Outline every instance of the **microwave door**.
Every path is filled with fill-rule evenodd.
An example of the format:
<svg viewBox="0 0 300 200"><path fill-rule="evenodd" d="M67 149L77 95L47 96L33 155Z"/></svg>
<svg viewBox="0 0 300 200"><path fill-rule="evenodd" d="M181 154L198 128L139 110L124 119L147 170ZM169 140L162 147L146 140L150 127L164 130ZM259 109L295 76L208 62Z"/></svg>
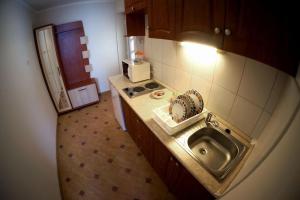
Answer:
<svg viewBox="0 0 300 200"><path fill-rule="evenodd" d="M133 82L134 82L132 75L133 75L132 71L132 67L130 65L128 68L128 76L127 76L129 79L130 80Z"/></svg>
<svg viewBox="0 0 300 200"><path fill-rule="evenodd" d="M128 72L129 64L124 62L122 62L123 71L123 75L129 79Z"/></svg>

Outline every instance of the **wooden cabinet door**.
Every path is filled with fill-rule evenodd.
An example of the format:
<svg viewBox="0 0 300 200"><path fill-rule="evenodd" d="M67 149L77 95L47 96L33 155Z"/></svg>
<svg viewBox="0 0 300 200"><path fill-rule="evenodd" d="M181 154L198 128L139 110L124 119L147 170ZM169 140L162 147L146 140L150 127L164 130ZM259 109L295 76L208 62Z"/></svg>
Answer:
<svg viewBox="0 0 300 200"><path fill-rule="evenodd" d="M144 155L149 162L152 163L153 161L153 137L155 137L149 128L140 120L138 126L137 134L138 140L138 145Z"/></svg>
<svg viewBox="0 0 300 200"><path fill-rule="evenodd" d="M148 3L148 9L149 31L149 37L153 38L170 39L175 39L175 0L149 0Z"/></svg>
<svg viewBox="0 0 300 200"><path fill-rule="evenodd" d="M57 45L62 65L62 72L66 78L65 81L67 89L71 89L75 84L89 80L90 80L90 73L85 71L85 65L89 64L89 60L82 57L82 51L88 50L86 44L80 44L80 37L85 36L83 25L81 21L77 21L75 22L68 23L55 26L55 33L57 41Z"/></svg>
<svg viewBox="0 0 300 200"><path fill-rule="evenodd" d="M292 5L289 3L284 3L277 1L273 1L269 0L265 1L255 0L227 0L225 24L224 30L225 32L223 48L225 50L249 57L275 67L295 76L299 60L299 32L295 28L295 21L296 17L292 17L296 14L292 10Z"/></svg>
<svg viewBox="0 0 300 200"><path fill-rule="evenodd" d="M135 141L136 141L135 132L135 128L136 130L135 125L136 127L135 122L134 115L133 111L125 101L122 97L121 100L121 102L124 114L125 122L127 130L130 135L133 139Z"/></svg>
<svg viewBox="0 0 300 200"><path fill-rule="evenodd" d="M222 32L224 24L225 8L225 0L176 0L176 39L182 41L184 40L193 41L204 43L217 47L221 47L223 38Z"/></svg>
<svg viewBox="0 0 300 200"><path fill-rule="evenodd" d="M169 161L170 157L172 156L170 152L168 150L159 140L159 139L154 136L153 137L153 159L152 166L157 173L163 181L167 184L167 176L166 174Z"/></svg>
<svg viewBox="0 0 300 200"><path fill-rule="evenodd" d="M168 161L166 175L166 182L168 187L171 192L177 196L178 190L177 192L178 188L180 191L181 189L177 187L178 178L179 178L182 168L181 164L172 156L170 156Z"/></svg>
<svg viewBox="0 0 300 200"><path fill-rule="evenodd" d="M211 200L215 199L196 179L182 166L180 164L180 173L177 178L176 183L176 184L173 189L175 194L178 199L182 199L197 200L199 199L204 200Z"/></svg>

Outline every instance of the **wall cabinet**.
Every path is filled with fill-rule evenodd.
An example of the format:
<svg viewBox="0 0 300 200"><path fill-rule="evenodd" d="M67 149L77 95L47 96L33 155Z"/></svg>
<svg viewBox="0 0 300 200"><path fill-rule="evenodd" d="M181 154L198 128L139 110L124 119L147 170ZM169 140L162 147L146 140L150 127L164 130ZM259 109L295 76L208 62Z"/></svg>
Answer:
<svg viewBox="0 0 300 200"><path fill-rule="evenodd" d="M148 13L149 33L149 37L159 38L166 39L175 39L175 1L173 0L149 0L148 3L148 8L149 12Z"/></svg>
<svg viewBox="0 0 300 200"><path fill-rule="evenodd" d="M176 0L176 39L180 41L186 40L200 42L215 46L219 48L222 46L223 37L222 36L221 31L223 27L224 21L225 12L224 8L225 4L225 0Z"/></svg>
<svg viewBox="0 0 300 200"><path fill-rule="evenodd" d="M296 75L300 54L298 49L300 44L299 31L295 26L297 17L296 13L293 9L297 7L296 5L276 1L242 0L176 0L172 1L164 0L149 0L148 6L149 24L149 36L154 38L169 39L181 41L194 41L209 44L223 50L239 54L257 60L286 72L294 76ZM174 22L174 16L177 16ZM176 2L176 6L172 5Z"/></svg>
<svg viewBox="0 0 300 200"><path fill-rule="evenodd" d="M144 36L145 34L145 16L146 4L146 0L125 0L125 8L126 20L127 36Z"/></svg>
<svg viewBox="0 0 300 200"><path fill-rule="evenodd" d="M146 7L146 0L125 0L125 13L127 14L137 12L145 9Z"/></svg>
<svg viewBox="0 0 300 200"><path fill-rule="evenodd" d="M155 135L139 118L126 102L121 98L122 105L124 113L126 126L128 131L130 135L133 139L153 168L165 183L168 187L171 192L179 199L185 199L194 200L198 199L209 200L214 198L180 163L176 159Z"/></svg>

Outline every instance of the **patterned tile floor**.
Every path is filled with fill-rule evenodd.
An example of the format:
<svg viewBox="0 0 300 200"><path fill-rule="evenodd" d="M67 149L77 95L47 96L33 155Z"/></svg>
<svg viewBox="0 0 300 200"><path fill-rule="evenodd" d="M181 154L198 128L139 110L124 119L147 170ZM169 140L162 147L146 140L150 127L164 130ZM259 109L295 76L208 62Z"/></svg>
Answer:
<svg viewBox="0 0 300 200"><path fill-rule="evenodd" d="M105 200L156 200L169 200L175 198L168 192L166 187L151 167L128 134L122 131L114 118L110 93L104 93L101 97L101 102L97 104L60 116L58 120L58 166L63 194L65 200L87 199L90 200L98 199Z"/></svg>

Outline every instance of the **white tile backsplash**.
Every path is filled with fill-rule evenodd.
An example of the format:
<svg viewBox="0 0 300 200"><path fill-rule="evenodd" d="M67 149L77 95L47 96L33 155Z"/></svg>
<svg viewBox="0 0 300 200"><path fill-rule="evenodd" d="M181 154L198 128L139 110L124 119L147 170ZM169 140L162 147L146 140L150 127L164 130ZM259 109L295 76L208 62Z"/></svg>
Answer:
<svg viewBox="0 0 300 200"><path fill-rule="evenodd" d="M170 86L170 87L175 89L174 87L175 83L176 69L172 67L170 67L167 65L162 64L163 69L162 72L162 81L166 84Z"/></svg>
<svg viewBox="0 0 300 200"><path fill-rule="evenodd" d="M159 80L159 81L163 81L162 72L163 74L162 70L163 72L162 64L158 62L154 61L152 62L151 63L152 70L153 76L153 78Z"/></svg>
<svg viewBox="0 0 300 200"><path fill-rule="evenodd" d="M272 89L270 96L266 105L265 110L271 114L272 114L278 102L281 95L282 91L286 84L288 77L288 75L282 72L279 72L277 75L274 86Z"/></svg>
<svg viewBox="0 0 300 200"><path fill-rule="evenodd" d="M268 112L263 112L260 117L254 130L251 135L254 138L259 138L260 135L268 122L271 117L271 114L267 113Z"/></svg>
<svg viewBox="0 0 300 200"><path fill-rule="evenodd" d="M153 60L158 62L162 62L162 48L163 40L159 39L151 39L151 59L153 59Z"/></svg>
<svg viewBox="0 0 300 200"><path fill-rule="evenodd" d="M240 56L230 53L223 53L221 54L220 54L217 61L215 70L214 83L216 83L229 90L234 93L237 93L239 87L243 72L246 59L244 57Z"/></svg>
<svg viewBox="0 0 300 200"><path fill-rule="evenodd" d="M238 96L232 108L232 110L229 117L229 122L233 124L247 134L250 135L254 129L261 114L262 110L261 108L251 103L245 99L241 97Z"/></svg>
<svg viewBox="0 0 300 200"><path fill-rule="evenodd" d="M219 115L224 119L226 120L227 119L230 112L236 95L227 90L217 85L213 84L212 86L208 100L208 104L207 105L208 109L214 112Z"/></svg>
<svg viewBox="0 0 300 200"><path fill-rule="evenodd" d="M173 88L182 93L183 93L189 89L191 77L191 74L181 70L175 69L175 76L173 77L174 83L174 84Z"/></svg>
<svg viewBox="0 0 300 200"><path fill-rule="evenodd" d="M228 52L222 53L218 53L217 57L209 63L197 58L197 53L193 52L188 52L177 42L165 40L149 38L145 38L145 56L151 62L154 78L158 79L172 88L182 92L189 89L195 89L199 91L203 97L205 105L208 109L215 113L251 137L258 138L260 133L268 122L280 96L280 92L286 79L287 75L275 69L256 61L234 54ZM191 57L189 53L193 54Z"/></svg>
<svg viewBox="0 0 300 200"><path fill-rule="evenodd" d="M209 94L212 84L211 82L201 78L202 77L195 76L197 75L192 75L191 80L190 89L195 89L200 92L204 101L205 107L208 101L208 98Z"/></svg>
<svg viewBox="0 0 300 200"><path fill-rule="evenodd" d="M152 57L151 52L151 46L152 42L150 41L153 39L146 37L145 36L144 44L144 48L145 58L148 60Z"/></svg>
<svg viewBox="0 0 300 200"><path fill-rule="evenodd" d="M177 45L175 41L167 40L163 40L162 49L162 63L171 66L176 67L177 63L176 61L177 61L176 55L177 53Z"/></svg>
<svg viewBox="0 0 300 200"><path fill-rule="evenodd" d="M240 87L238 93L239 96L241 96L245 98L251 102L263 108L265 105L267 101L269 96L275 80L276 74L279 71L275 69L262 63L256 61L251 59L246 59L246 61L245 68Z"/></svg>
<svg viewBox="0 0 300 200"><path fill-rule="evenodd" d="M192 73L199 76L208 81L212 81L213 79L213 75L214 71L215 63L202 63L200 62L198 63L193 66L193 70Z"/></svg>

